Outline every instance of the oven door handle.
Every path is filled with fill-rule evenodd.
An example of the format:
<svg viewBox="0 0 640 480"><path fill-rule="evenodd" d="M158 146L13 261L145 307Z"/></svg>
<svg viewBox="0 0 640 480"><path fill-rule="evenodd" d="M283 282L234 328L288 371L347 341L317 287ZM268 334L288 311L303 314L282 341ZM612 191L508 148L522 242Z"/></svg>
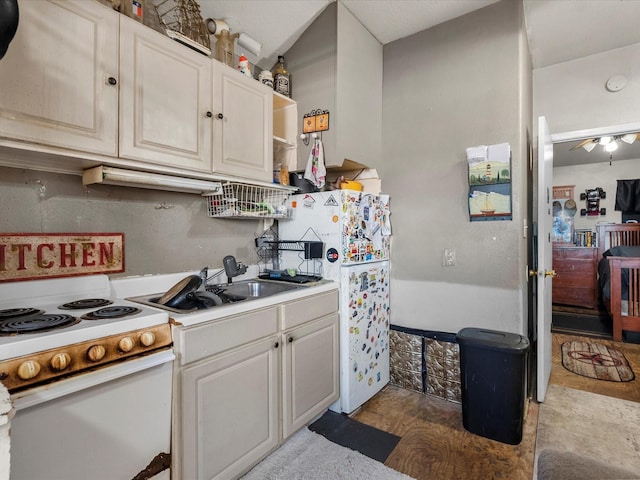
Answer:
<svg viewBox="0 0 640 480"><path fill-rule="evenodd" d="M11 399L16 411L27 408L61 397L121 378L174 360L175 356L172 348L157 353L128 360L122 363L106 367L74 377L12 394Z"/></svg>

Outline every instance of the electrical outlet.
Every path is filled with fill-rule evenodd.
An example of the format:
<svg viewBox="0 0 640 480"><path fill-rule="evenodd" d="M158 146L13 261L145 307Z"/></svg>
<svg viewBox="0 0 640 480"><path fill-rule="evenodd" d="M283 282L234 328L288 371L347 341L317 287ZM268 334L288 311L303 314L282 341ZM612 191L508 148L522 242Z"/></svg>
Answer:
<svg viewBox="0 0 640 480"><path fill-rule="evenodd" d="M445 249L444 251L443 262L443 266L455 266L456 264L456 250L454 249Z"/></svg>

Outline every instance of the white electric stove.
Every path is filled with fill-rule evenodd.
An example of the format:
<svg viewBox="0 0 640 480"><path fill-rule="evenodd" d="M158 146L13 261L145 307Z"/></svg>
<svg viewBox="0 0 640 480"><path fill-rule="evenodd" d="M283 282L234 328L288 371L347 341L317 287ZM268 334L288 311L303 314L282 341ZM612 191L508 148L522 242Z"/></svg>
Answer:
<svg viewBox="0 0 640 480"><path fill-rule="evenodd" d="M34 478L95 479L134 478L143 472L156 472L158 479L169 479L172 385L174 352L167 312L128 301L114 294L109 279L105 274L54 279L0 283L0 380L9 391L16 413L11 423L11 478Z"/></svg>

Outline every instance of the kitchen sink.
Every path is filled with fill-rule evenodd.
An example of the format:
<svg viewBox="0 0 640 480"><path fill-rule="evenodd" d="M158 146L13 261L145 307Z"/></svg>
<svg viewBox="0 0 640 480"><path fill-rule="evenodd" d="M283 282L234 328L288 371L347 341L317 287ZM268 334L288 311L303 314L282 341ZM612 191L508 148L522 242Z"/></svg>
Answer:
<svg viewBox="0 0 640 480"><path fill-rule="evenodd" d="M126 298L131 301L181 314L186 314L209 308L220 308L237 302L254 300L305 287L299 284L281 283L274 281L254 279L235 282L231 284L223 284L207 285L205 293L195 292L180 305L171 307L157 303L162 295L158 294Z"/></svg>
<svg viewBox="0 0 640 480"><path fill-rule="evenodd" d="M267 297L276 294L296 289L303 288L301 285L285 283L279 283L271 281L255 280L240 281L230 284L215 286L222 292L220 296L227 296L233 298L243 297L247 299Z"/></svg>

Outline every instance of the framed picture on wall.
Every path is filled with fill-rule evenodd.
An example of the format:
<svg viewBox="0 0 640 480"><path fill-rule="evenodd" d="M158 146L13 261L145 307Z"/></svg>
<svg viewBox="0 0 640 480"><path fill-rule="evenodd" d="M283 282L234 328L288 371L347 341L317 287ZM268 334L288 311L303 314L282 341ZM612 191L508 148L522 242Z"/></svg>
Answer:
<svg viewBox="0 0 640 480"><path fill-rule="evenodd" d="M574 221L572 216L558 215L560 216L553 216L552 239L553 242L557 242L572 243L573 241Z"/></svg>
<svg viewBox="0 0 640 480"><path fill-rule="evenodd" d="M494 145L470 147L466 150L467 155L469 188L468 202L470 221L483 221L512 220L511 183L511 151L508 143Z"/></svg>
<svg viewBox="0 0 640 480"><path fill-rule="evenodd" d="M573 186L567 187L554 187L554 199L552 203L553 220L552 237L552 242L574 243L574 220L577 210L576 202L572 199L573 191ZM557 194L557 188L566 188L564 196Z"/></svg>

